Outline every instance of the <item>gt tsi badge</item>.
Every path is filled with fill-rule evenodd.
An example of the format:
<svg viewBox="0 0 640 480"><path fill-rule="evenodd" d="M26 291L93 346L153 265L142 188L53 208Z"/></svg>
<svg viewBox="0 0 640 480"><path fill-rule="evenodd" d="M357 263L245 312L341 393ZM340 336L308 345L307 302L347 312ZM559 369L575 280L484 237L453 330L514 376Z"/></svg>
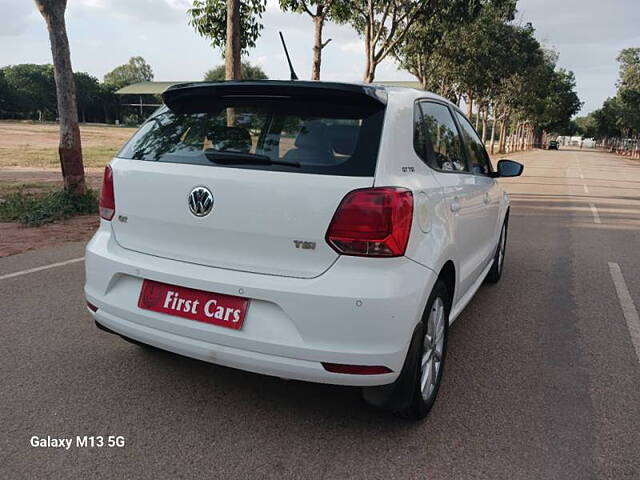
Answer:
<svg viewBox="0 0 640 480"><path fill-rule="evenodd" d="M188 202L189 208L192 214L198 217L203 217L207 215L211 212L214 202L212 193L208 188L201 186L193 188L188 197Z"/></svg>

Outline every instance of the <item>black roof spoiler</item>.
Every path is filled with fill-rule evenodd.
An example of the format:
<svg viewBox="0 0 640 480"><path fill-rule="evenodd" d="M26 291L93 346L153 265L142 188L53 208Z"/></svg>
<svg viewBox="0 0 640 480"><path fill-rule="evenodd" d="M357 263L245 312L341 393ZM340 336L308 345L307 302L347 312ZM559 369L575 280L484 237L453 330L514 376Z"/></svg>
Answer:
<svg viewBox="0 0 640 480"><path fill-rule="evenodd" d="M291 81L266 80L262 81L235 81L190 83L174 85L167 89L162 95L164 103L173 111L181 111L183 106L203 102L209 102L214 99L219 99L239 97L253 97L276 100L290 98L320 101L349 101L373 107L386 105L387 97L385 89L379 86L342 83L307 81Z"/></svg>

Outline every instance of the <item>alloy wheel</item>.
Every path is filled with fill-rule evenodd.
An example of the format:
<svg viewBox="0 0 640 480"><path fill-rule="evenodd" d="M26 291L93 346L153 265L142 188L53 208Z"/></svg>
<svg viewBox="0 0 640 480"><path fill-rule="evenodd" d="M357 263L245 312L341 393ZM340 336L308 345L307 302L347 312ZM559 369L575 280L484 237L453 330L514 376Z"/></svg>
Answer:
<svg viewBox="0 0 640 480"><path fill-rule="evenodd" d="M440 380L440 373L442 365L444 344L445 326L445 306L442 297L435 297L427 322L423 346L423 353L421 362L420 379L420 388L422 397L426 401L433 395Z"/></svg>

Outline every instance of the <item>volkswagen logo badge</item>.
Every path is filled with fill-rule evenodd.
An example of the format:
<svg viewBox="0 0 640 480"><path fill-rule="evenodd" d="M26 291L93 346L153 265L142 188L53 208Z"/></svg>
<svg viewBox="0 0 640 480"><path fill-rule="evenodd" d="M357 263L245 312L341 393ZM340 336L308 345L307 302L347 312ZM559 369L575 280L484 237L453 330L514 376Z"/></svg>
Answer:
<svg viewBox="0 0 640 480"><path fill-rule="evenodd" d="M203 217L209 214L213 207L214 201L212 193L208 188L201 186L193 188L188 197L188 202L189 208L192 214L198 217Z"/></svg>

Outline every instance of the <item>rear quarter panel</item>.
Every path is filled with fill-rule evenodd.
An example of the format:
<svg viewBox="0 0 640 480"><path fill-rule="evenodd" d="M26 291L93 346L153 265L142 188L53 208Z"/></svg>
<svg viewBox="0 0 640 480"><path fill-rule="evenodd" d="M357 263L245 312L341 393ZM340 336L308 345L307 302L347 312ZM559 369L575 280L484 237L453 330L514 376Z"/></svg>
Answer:
<svg viewBox="0 0 640 480"><path fill-rule="evenodd" d="M397 186L410 189L414 197L414 212L410 238L405 256L429 268L437 275L448 260L454 260L450 214L442 188L436 180L437 172L428 167L416 153L413 146L414 106L416 100L423 97L419 91L409 90L390 90L375 179L375 186ZM430 291L432 285L427 287Z"/></svg>

